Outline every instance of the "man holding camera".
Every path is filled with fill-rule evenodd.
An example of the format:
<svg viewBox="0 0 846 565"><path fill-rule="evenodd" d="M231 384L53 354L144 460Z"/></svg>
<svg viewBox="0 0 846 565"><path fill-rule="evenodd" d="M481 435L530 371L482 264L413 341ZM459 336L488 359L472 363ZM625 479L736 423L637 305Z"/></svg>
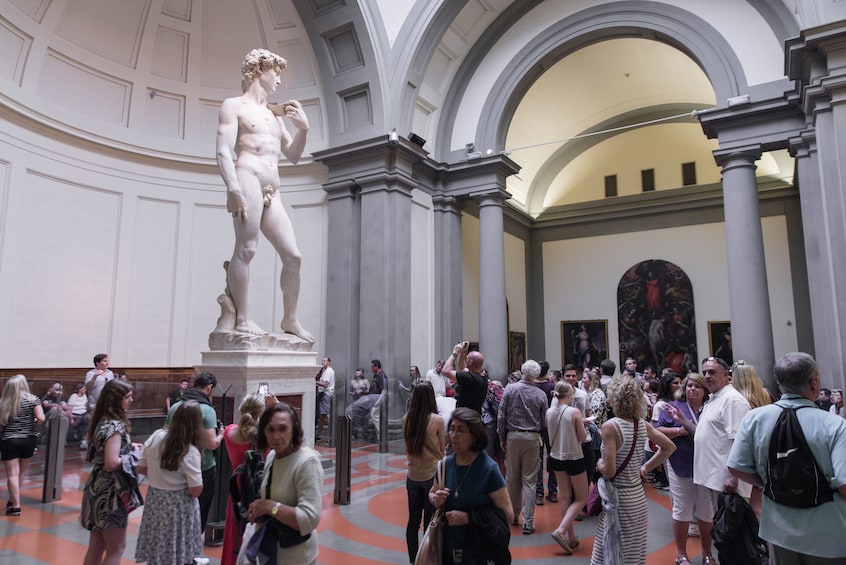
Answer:
<svg viewBox="0 0 846 565"><path fill-rule="evenodd" d="M457 395L456 408L467 407L481 413L487 390L487 378L481 374L484 358L480 351L468 352L469 344L466 340L456 344L451 355L447 359L441 374L448 378L451 384L457 384Z"/></svg>

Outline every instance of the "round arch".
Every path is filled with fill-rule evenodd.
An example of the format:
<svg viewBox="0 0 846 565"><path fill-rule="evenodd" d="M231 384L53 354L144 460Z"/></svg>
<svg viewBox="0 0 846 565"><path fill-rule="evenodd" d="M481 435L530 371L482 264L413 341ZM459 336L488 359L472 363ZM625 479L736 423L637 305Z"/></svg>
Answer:
<svg viewBox="0 0 846 565"><path fill-rule="evenodd" d="M544 71L568 55L588 45L610 39L629 37L660 41L682 51L701 67L713 86L717 100L725 100L742 93L747 89L747 82L740 61L729 44L716 29L695 14L670 5L636 1L630 1L591 7L556 22L522 49L506 64L496 82L499 86L486 99L480 116L495 116L493 120L480 119L476 131L475 143L477 147L489 147L503 151L509 126L515 112L525 93ZM451 128L461 103L461 95L474 74L470 68L458 75L465 77L464 81L454 83L446 99L451 101L444 109L437 137L442 159L450 160L449 140L452 134ZM470 64L477 65L481 59L477 58Z"/></svg>

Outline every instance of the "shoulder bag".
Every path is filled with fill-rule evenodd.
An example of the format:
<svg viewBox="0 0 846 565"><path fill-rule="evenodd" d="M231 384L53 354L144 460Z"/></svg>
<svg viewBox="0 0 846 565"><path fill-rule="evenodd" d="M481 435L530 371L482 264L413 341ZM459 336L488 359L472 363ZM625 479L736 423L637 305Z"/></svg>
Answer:
<svg viewBox="0 0 846 565"><path fill-rule="evenodd" d="M444 519L444 514L442 508L435 509L435 511L421 541L415 560L414 565L441 565L442 561L442 552L443 548L442 543L445 524ZM436 480L439 487L443 489L444 483L446 457L438 463L436 475Z"/></svg>
<svg viewBox="0 0 846 565"><path fill-rule="evenodd" d="M297 530L279 521L269 515L265 522L267 530L265 535L278 540L279 547L286 548L298 545L308 540L311 536L310 532L304 535ZM265 488L265 498L270 499L270 489L272 481L273 471L273 462L271 462L267 471L268 475Z"/></svg>
<svg viewBox="0 0 846 565"><path fill-rule="evenodd" d="M602 501L599 490L598 485L591 490L586 504L588 516L598 516L602 510ZM629 462L633 454L635 446L637 442L638 432L638 424L639 420L635 420L634 425L634 434L631 447L627 456L620 466L616 469L615 476L608 480L613 480L626 466ZM605 479L600 476L599 480L604 481Z"/></svg>

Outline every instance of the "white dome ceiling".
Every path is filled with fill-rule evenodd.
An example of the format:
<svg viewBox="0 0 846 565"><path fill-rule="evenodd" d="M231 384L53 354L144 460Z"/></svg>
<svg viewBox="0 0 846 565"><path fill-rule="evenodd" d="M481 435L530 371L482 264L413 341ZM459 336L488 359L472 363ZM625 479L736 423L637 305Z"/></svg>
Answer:
<svg viewBox="0 0 846 565"><path fill-rule="evenodd" d="M240 93L240 66L245 52L264 45L286 57L290 66L283 75L284 97L301 99L313 124L312 144L320 144L322 119L315 60L298 15L288 0L268 0L251 2L172 0L9 0L15 8L0 16L0 48L5 53L0 64L1 100L21 114L84 138L135 152L184 161L212 162L218 109L221 100Z"/></svg>

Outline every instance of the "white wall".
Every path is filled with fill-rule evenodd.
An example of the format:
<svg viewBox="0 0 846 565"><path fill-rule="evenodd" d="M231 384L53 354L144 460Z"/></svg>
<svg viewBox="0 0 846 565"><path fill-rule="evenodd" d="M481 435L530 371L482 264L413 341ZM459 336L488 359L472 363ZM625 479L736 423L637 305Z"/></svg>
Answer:
<svg viewBox="0 0 846 565"><path fill-rule="evenodd" d="M708 350L707 321L730 320L724 223L701 225L551 242L546 242L543 247L546 358L554 365L562 358L560 324L562 320L608 319L609 357L619 364L619 337L617 317L617 285L624 272L633 265L646 259L660 259L673 262L687 272L693 287L698 355L703 358ZM787 234L785 218L781 216L762 219L776 356L796 349L795 319L789 260L787 253Z"/></svg>
<svg viewBox="0 0 846 565"><path fill-rule="evenodd" d="M524 241L510 234L506 233L504 237L506 293L509 309L509 331L526 332L527 328L526 268L525 245Z"/></svg>
<svg viewBox="0 0 846 565"><path fill-rule="evenodd" d="M215 166L186 165L175 168L172 162L134 157L102 147L92 153L90 144L51 139L0 119L0 277L0 365L12 367L89 366L94 353L108 352L115 367L152 366L186 366L196 364L219 315L216 298L226 286L222 263L231 257L234 238L231 216L225 210L225 189ZM303 259L299 316L305 327L319 338L323 333L325 293L325 194L321 187L325 172L321 165L282 168L282 198L292 218ZM282 318L278 258L263 238L251 267L250 307L257 322L267 331L277 331Z"/></svg>

